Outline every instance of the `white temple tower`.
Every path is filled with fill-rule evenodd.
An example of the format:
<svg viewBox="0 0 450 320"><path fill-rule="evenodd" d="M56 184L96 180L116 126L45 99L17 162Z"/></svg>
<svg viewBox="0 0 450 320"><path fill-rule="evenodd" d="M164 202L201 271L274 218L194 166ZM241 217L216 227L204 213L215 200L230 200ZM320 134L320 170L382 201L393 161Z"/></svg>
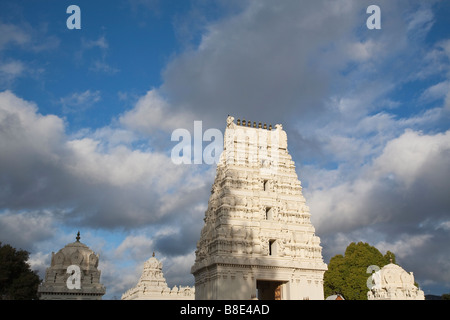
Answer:
<svg viewBox="0 0 450 320"><path fill-rule="evenodd" d="M195 297L194 293L196 289L189 287L174 286L171 290L167 284L162 269L163 265L162 262L155 258L155 254L153 253L152 257L145 262L144 265L143 272L136 286L130 289L122 295L122 300L193 300Z"/></svg>
<svg viewBox="0 0 450 320"><path fill-rule="evenodd" d="M39 299L42 300L101 300L106 291L105 287L100 282L101 271L98 269L99 255L94 253L88 246L80 242L80 233L78 232L75 242L68 244L56 253L52 252L51 266L46 269L45 281L38 287Z"/></svg>
<svg viewBox="0 0 450 320"><path fill-rule="evenodd" d="M324 299L323 290L323 274L328 268L323 261L320 240L315 234L315 229L311 223L309 209L303 196L301 184L297 176L294 163L287 149L287 136L281 125L276 125L274 130L269 126L238 120L236 125L233 117L228 117L224 140L224 149L217 166L216 175L204 220L204 226L197 244L196 259L191 271L195 278L195 299L250 299L256 297L260 299Z"/></svg>

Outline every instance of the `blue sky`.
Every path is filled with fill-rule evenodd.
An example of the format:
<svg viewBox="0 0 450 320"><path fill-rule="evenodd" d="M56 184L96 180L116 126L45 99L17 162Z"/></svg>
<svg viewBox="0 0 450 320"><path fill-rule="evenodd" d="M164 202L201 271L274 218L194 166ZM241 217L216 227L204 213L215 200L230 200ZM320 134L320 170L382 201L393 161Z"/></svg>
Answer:
<svg viewBox="0 0 450 320"><path fill-rule="evenodd" d="M107 299L118 298L137 282L144 262L154 252L163 260L168 286L194 284L190 271L216 167L208 165L173 165L169 154L175 143L169 139L176 128L193 129L194 120L203 120L203 128L224 129L226 116L283 125L288 135L288 148L294 160L316 231L322 242L325 263L336 254L342 254L351 241L365 241L385 252L391 250L405 270L412 271L425 293L450 293L450 253L445 244L450 241L450 204L448 197L450 174L450 4L446 1L233 1L181 1L139 0L67 2L69 1L1 1L0 6L0 241L29 250L33 267L43 275L52 253L75 239L76 231L81 230L82 241L101 254L102 282L107 286ZM381 9L381 30L366 29L367 7L376 3ZM81 30L68 30L66 8L73 3L81 8Z"/></svg>

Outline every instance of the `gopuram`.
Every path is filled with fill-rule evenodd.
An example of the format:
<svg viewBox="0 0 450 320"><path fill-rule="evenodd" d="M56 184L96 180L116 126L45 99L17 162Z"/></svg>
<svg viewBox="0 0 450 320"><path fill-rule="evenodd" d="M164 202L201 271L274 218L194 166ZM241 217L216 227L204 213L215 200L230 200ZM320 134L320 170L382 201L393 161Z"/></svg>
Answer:
<svg viewBox="0 0 450 320"><path fill-rule="evenodd" d="M56 253L52 252L51 266L46 269L45 281L38 287L39 300L101 300L107 289L100 283L101 270L98 271L99 255L94 253L88 246L80 242L80 233L78 232L75 242L68 244Z"/></svg>
<svg viewBox="0 0 450 320"><path fill-rule="evenodd" d="M310 212L302 192L302 187L295 170L295 165L287 149L287 136L281 125L268 125L244 120L234 123L234 118L229 116L224 137L224 147L217 166L216 174L204 219L204 224L197 246L195 262L190 271L195 276L195 298L199 300L210 299L264 299L303 300L324 299L323 286L323 276L328 267L323 261L320 241L310 220Z"/></svg>
<svg viewBox="0 0 450 320"><path fill-rule="evenodd" d="M124 300L193 300L195 297L194 293L196 289L189 287L174 286L171 290L167 284L162 269L162 262L155 258L155 254L153 253L152 257L145 262L142 274L137 285L133 288L130 289L122 295L121 299Z"/></svg>

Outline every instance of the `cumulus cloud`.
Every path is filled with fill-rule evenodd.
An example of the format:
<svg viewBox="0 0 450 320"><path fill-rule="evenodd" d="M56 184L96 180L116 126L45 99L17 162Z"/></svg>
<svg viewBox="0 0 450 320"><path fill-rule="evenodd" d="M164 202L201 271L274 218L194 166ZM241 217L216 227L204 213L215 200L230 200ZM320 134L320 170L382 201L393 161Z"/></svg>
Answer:
<svg viewBox="0 0 450 320"><path fill-rule="evenodd" d="M443 213L439 208L446 208L450 205L443 190L447 190L450 186L447 179L450 175L448 157L450 150L450 131L433 135L428 135L409 130L399 137L389 141L381 154L365 167L355 179L346 179L341 176L336 176L332 187L324 189L315 189L313 185L308 190L311 206L314 210L317 227L325 233L347 230L353 230L371 224L382 222L394 221L398 223L405 221L418 223L427 218L440 218ZM423 217L423 211L428 205L427 215ZM423 197L417 198L420 193Z"/></svg>
<svg viewBox="0 0 450 320"><path fill-rule="evenodd" d="M134 108L123 114L120 118L120 122L127 127L135 131L141 132L149 135L159 130L170 132L177 128L183 128L187 125L191 125L195 119L192 114L178 110L172 110L169 102L164 99L156 89L154 89L147 92L145 96L141 97L137 102Z"/></svg>
<svg viewBox="0 0 450 320"><path fill-rule="evenodd" d="M328 79L321 73L336 60L321 59L328 65L322 68L318 61L327 53L318 52L319 47L334 39L344 37L349 27L348 20L340 21L339 28L327 28L351 10L351 6L338 7L332 4L316 3L283 2L275 4L251 2L245 10L236 16L208 25L197 50L189 50L172 61L164 71L164 83L161 89L169 93L174 108L187 110L203 116L204 120L223 119L228 113L247 118L258 116L262 121L278 121L295 108L299 111L313 110L319 106L311 103L327 91ZM328 13L325 15L319 14L311 16L311 12ZM326 27L313 28L322 24ZM325 28L329 33L324 32Z"/></svg>
<svg viewBox="0 0 450 320"><path fill-rule="evenodd" d="M131 226L160 221L178 213L182 206L171 200L171 206L164 205L169 193L179 192L178 198L183 205L195 204L199 197L195 195L196 190L205 188L205 183L196 177L196 171L172 163L168 154L146 150L134 150L124 144L107 144L88 136L71 139L65 135L64 122L60 118L50 115L44 116L39 114L35 105L19 98L10 92L2 92L0 96L0 146L3 152L0 158L1 176L0 202L3 208L14 210L21 210L53 208L66 211L65 218L75 222L101 226ZM189 189L183 189L180 181L188 180Z"/></svg>
<svg viewBox="0 0 450 320"><path fill-rule="evenodd" d="M0 198L0 241L34 251L31 261L43 276L45 262L49 263L49 257L44 251L57 251L73 239L59 239L53 243L60 243L60 248L53 247L48 242L67 228L84 229L99 228L112 232L118 228L128 230L134 228L146 230L146 235L127 235L114 251L108 248L101 267L111 269L104 274L106 280L118 285L111 289L125 291L124 287L136 279L131 276L117 284L116 280L126 267L114 266L121 261L131 260L137 263L147 260L152 250L162 252L169 257L175 258L180 255L188 255L193 252L200 230L204 207L214 172L198 166L179 166L171 162L170 153L144 149L140 150L132 148L136 135L127 129L108 127L93 131L81 131L73 136L66 136L64 120L56 116L39 114L37 105L18 97L10 91L0 93ZM98 247L99 241L83 235L83 239L92 241ZM170 147L171 140L167 138L166 146ZM182 222L183 227L172 228ZM142 271L133 269L132 275ZM173 230L168 233L162 230ZM190 270L184 269L188 275Z"/></svg>
<svg viewBox="0 0 450 320"><path fill-rule="evenodd" d="M9 239L14 239L14 245L20 248L27 250L37 249L34 244L52 237L55 231L54 224L53 225L54 217L50 211L38 212L12 212L7 210L4 212L0 213L0 232L2 235L1 241L8 243Z"/></svg>
<svg viewBox="0 0 450 320"><path fill-rule="evenodd" d="M163 71L163 85L150 90L112 124L92 131L86 128L67 137L63 118L38 113L38 106L7 91L0 94L0 195L2 230L17 230L26 218L35 219L38 228L27 236L14 233L0 233L19 245L48 238L43 229L56 228L56 224L105 230L112 233L119 229L124 232L123 240L113 249L107 249L101 266L109 292L118 296L137 282L144 262L154 250L162 255L169 284L187 284L193 279L189 272L216 168L199 166L175 166L170 159L170 132L177 128L188 128L196 120L204 120L204 127L224 128L227 115L275 124L281 122L288 133L289 149L297 166L307 202L311 208L312 220L323 243L325 259L343 251L349 242L362 240L394 252L424 279L450 281L441 274L450 263L440 244L448 242L450 156L447 104L448 79L433 79L432 85L417 94L419 104L437 103L433 109L401 110L410 107L400 103L392 93L410 81L426 79L440 73L448 77L449 41L440 41L427 53L420 49L425 35L432 28L435 18L430 3L411 7L407 1L379 1L383 11L382 32L369 32L365 29L366 9L371 1L288 1L278 2L250 1L238 3L239 10L204 26L198 46L188 46L186 50L172 59ZM60 102L71 108L101 103L100 92L87 90L63 97ZM100 50L98 71L107 66L105 58L109 45L104 36L94 40L83 40L80 58L89 50ZM440 262L439 273L421 265L415 253ZM16 36L0 38L0 47L20 43L20 30L9 26ZM425 31L416 37L413 31L420 27ZM36 264L45 257L35 255Z"/></svg>
<svg viewBox="0 0 450 320"><path fill-rule="evenodd" d="M380 242L375 244L375 246L384 252L390 251L395 253L396 255L400 260L404 258L415 254L418 249L423 247L430 241L432 241L433 236L429 234L417 235L413 235L413 236L402 234L399 239L392 243Z"/></svg>
<svg viewBox="0 0 450 320"><path fill-rule="evenodd" d="M404 2L394 2L384 1L379 5L383 7L383 25L389 32L368 34L365 29L365 3L350 1L315 1L305 2L283 1L282 3L250 2L244 10L228 19L223 19L207 26L197 49L188 50L171 61L163 72L164 81L161 90L170 96L173 108L192 111L203 116L206 120L222 118L228 113L241 117L257 117L265 121L295 122L289 114L301 114L303 118L316 117L324 114L324 97L329 96L335 91L348 90L351 85L355 93L359 88L374 89L382 76L389 87L393 71L384 69L384 63L401 64L392 59L396 56L407 54L413 44L407 38L407 28L403 22ZM423 11L430 12L427 7L407 14L414 17ZM357 78L361 71L369 72L373 77ZM430 21L433 16L422 14ZM356 34L367 36L364 40ZM420 18L416 23L426 21ZM383 74L378 71L383 68Z"/></svg>
<svg viewBox="0 0 450 320"><path fill-rule="evenodd" d="M445 228L449 213L450 203L447 192L450 187L450 131L434 134L425 134L419 131L407 130L402 135L387 142L380 155L361 169L356 169L359 175L347 176L339 168L332 171L320 170L317 179L324 176L323 184L310 184L306 192L307 201L311 208L313 222L323 242L325 259L328 259L337 253L343 253L348 243L362 241L369 242L383 252L389 250L397 254L397 262L409 271L413 271L420 285L441 286L449 283L450 277L446 269L450 261L442 245L450 240L449 235ZM431 266L422 262L426 261L437 261Z"/></svg>
<svg viewBox="0 0 450 320"><path fill-rule="evenodd" d="M115 255L122 258L124 254L130 255L135 261L142 261L146 260L153 248L153 243L152 239L144 235L128 235L122 242L115 251Z"/></svg>

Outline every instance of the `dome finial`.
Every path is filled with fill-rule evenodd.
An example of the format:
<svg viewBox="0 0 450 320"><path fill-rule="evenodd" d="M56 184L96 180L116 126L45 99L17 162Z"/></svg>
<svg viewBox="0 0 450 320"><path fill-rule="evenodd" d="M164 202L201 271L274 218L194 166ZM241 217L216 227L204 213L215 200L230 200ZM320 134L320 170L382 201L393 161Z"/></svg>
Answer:
<svg viewBox="0 0 450 320"><path fill-rule="evenodd" d="M153 251L152 257L155 257L155 252Z"/></svg>
<svg viewBox="0 0 450 320"><path fill-rule="evenodd" d="M80 238L80 232L78 231L76 239L77 242L79 242Z"/></svg>

